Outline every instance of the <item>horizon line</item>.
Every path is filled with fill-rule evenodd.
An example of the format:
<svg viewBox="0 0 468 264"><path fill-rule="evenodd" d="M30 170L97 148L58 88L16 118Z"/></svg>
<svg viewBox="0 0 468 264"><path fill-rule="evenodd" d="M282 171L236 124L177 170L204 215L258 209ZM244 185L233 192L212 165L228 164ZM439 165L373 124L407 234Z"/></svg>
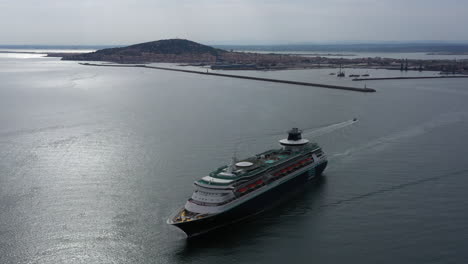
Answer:
<svg viewBox="0 0 468 264"><path fill-rule="evenodd" d="M404 45L413 44L425 45L429 44L436 45L468 45L468 40L464 41L456 41L452 40L444 41L424 40L402 41L379 41L365 40L363 41L328 41L318 42L320 41L312 42L295 42L287 43L283 42L259 43L230 43L222 41L217 41L197 42L205 45L220 46L290 46L313 45ZM117 47L133 45L138 43L153 42L151 41L145 41L141 42L128 44L23 44L4 44L0 43L0 48L11 47Z"/></svg>

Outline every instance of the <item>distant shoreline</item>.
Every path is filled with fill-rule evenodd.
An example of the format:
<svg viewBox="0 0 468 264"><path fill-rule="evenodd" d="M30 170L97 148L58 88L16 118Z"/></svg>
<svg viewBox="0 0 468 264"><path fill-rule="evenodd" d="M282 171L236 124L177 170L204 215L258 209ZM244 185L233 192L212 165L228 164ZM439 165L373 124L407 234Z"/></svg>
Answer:
<svg viewBox="0 0 468 264"><path fill-rule="evenodd" d="M294 52L309 53L334 53L332 54L347 52L351 53L356 52L365 52L369 53L382 52L411 53L442 53L458 55L468 55L468 42L425 42L422 41L418 42L358 42L348 43L344 42L316 43L302 43L280 44L211 44L213 47L227 50L248 51L256 52L260 51L265 52L275 52L290 53ZM38 49L61 50L69 49L70 50L96 50L110 48L116 48L128 46L130 44L110 45L55 45L33 44L0 44L0 49ZM294 42L293 39L288 42Z"/></svg>
<svg viewBox="0 0 468 264"><path fill-rule="evenodd" d="M390 77L370 78L357 78L351 80L353 81L370 81L389 80L405 80L424 79L444 79L463 78L468 78L468 75L456 75L452 76L421 76L405 77L401 76L397 77Z"/></svg>
<svg viewBox="0 0 468 264"><path fill-rule="evenodd" d="M426 55L436 55L434 56L441 55L468 55L468 52L429 52L431 53L426 53Z"/></svg>
<svg viewBox="0 0 468 264"><path fill-rule="evenodd" d="M87 53L82 50L69 51L65 52L61 51L62 52L51 52L47 50L39 51L30 51L6 50L0 50L0 54L29 54L40 55L44 55L44 57L62 57L68 55L72 55L83 54Z"/></svg>
<svg viewBox="0 0 468 264"><path fill-rule="evenodd" d="M356 54L338 53L317 52L315 52L299 51L295 53L291 53L291 51L273 51L253 50L235 50L235 52L252 53L265 54L278 55L299 56L321 56L319 57L328 56L337 56L344 57L357 56Z"/></svg>
<svg viewBox="0 0 468 264"><path fill-rule="evenodd" d="M346 54L330 53L284 53L280 54L256 53L246 53L240 52L235 54L239 54L241 60L246 60L242 63L228 63L220 64L213 62L198 60L196 56L192 58L192 62L171 61L170 58L159 61L145 61L143 58L120 62L102 59L97 61L106 61L125 64L137 63L141 64L154 62L161 63L181 63L192 66L208 66L213 69L230 71L241 70L249 70L256 71L310 69L325 68L336 69L341 65L346 68L401 70L406 61L401 59L389 58L330 58L318 56L318 55L337 56ZM456 60L456 66L454 60L444 59L435 61L429 58L427 59L413 59L407 60L408 66L402 70L415 71L439 71L443 73L457 73L468 74L467 64L468 60ZM74 50L51 52L47 50L40 51L30 50L23 51L19 50L0 50L0 54L29 54L42 55L45 57L53 57L62 58L72 56L78 56L88 54L83 50ZM468 53L438 52L436 53L425 53L429 55L468 55ZM256 60L263 57L269 62L265 63L256 63ZM71 59L77 61L81 59Z"/></svg>

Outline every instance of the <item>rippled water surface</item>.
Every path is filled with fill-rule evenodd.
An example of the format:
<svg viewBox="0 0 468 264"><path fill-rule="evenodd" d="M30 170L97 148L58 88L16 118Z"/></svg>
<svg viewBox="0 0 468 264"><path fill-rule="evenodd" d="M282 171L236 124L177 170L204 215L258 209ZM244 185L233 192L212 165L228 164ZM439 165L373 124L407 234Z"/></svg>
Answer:
<svg viewBox="0 0 468 264"><path fill-rule="evenodd" d="M468 84L466 79L378 81L367 82L366 86L376 88L378 93L368 94L146 69L91 67L49 58L12 56L0 56L0 263L345 263L465 263L468 258L468 201L467 197L468 179ZM330 162L323 179L308 186L286 203L245 223L215 234L188 241L183 233L165 223L166 218L191 195L193 181L228 161L238 144L239 157L274 148L281 137L274 134L294 126L310 128L347 120L354 117L361 119L357 124L337 132L314 138L328 154ZM363 86L348 79L340 80L323 70L311 70L244 73L284 79ZM396 73L379 70L370 75L392 75Z"/></svg>

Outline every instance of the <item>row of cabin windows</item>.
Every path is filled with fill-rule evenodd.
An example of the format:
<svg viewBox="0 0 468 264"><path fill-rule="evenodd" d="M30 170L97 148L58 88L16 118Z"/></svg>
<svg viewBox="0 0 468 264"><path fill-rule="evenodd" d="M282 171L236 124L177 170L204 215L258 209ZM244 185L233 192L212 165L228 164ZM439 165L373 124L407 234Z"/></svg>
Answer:
<svg viewBox="0 0 468 264"><path fill-rule="evenodd" d="M225 196L229 194L227 193L210 193L197 190L196 189L195 193L199 193L207 196Z"/></svg>
<svg viewBox="0 0 468 264"><path fill-rule="evenodd" d="M191 199L189 200L196 204L206 206L218 206L226 204L236 199L234 197L229 199L221 202L210 202L207 199L203 199L204 201L208 201L208 202L205 202Z"/></svg>
<svg viewBox="0 0 468 264"><path fill-rule="evenodd" d="M200 201L212 202L216 202L216 199L211 199L199 198Z"/></svg>
<svg viewBox="0 0 468 264"><path fill-rule="evenodd" d="M237 182L239 186L240 185L242 185L242 186L238 188L249 186L248 185L253 183L259 179L256 179L252 181L249 179L245 179L247 180L242 180ZM312 155L313 154L309 154L304 157L306 158L312 158L312 162L314 161ZM316 153L314 154L320 153L321 156L324 153L321 151L317 151L313 153ZM244 183L247 182L249 183ZM249 181L251 182L248 182Z"/></svg>

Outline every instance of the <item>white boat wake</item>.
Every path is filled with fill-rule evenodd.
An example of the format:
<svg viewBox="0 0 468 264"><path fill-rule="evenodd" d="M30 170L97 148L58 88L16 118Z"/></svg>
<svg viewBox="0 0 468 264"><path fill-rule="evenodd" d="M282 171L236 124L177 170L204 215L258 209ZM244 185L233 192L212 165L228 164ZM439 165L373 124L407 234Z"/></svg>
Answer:
<svg viewBox="0 0 468 264"><path fill-rule="evenodd" d="M359 121L355 118L350 120L334 124L319 128L309 131L304 131L303 134L304 134L311 137L316 137L333 132L340 129L347 127L354 124L358 122Z"/></svg>

